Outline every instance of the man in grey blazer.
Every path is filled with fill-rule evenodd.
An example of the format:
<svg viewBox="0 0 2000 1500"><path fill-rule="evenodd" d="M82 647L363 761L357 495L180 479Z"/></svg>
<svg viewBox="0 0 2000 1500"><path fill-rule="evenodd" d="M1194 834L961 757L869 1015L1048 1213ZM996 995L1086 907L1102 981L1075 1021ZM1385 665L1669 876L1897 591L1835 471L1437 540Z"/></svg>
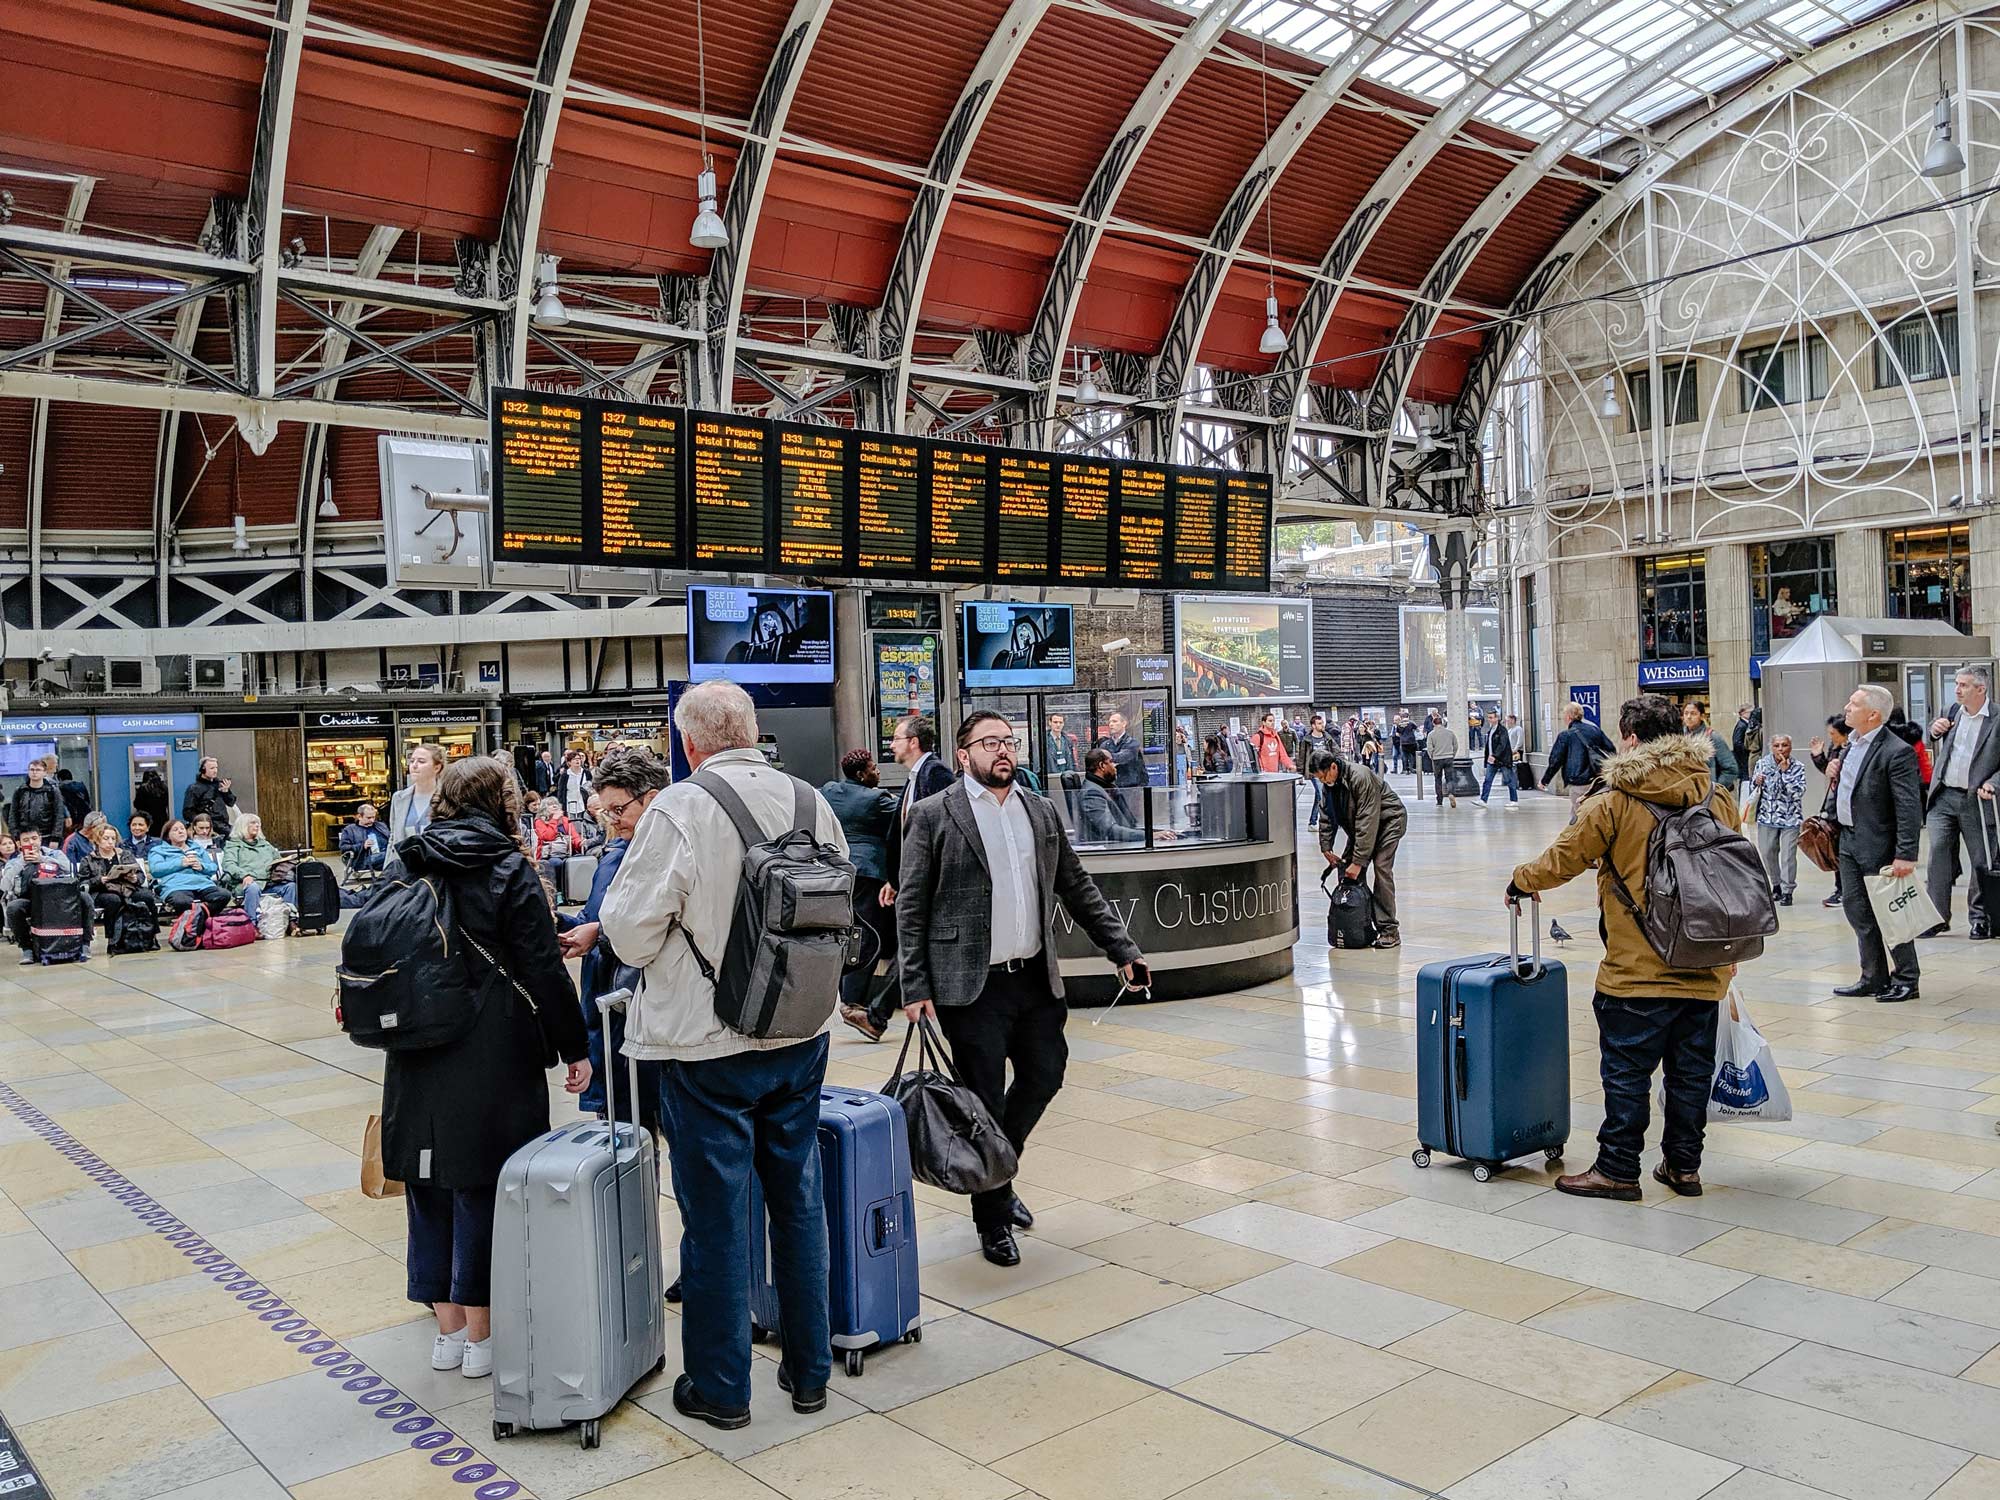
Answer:
<svg viewBox="0 0 2000 1500"><path fill-rule="evenodd" d="M896 900L902 995L908 1019L936 1016L964 1082L978 1094L1018 1151L1061 1086L1067 1055L1064 1027L1067 1012L1055 937L1056 904L1119 966L1128 984L1143 984L1147 976L1140 951L1083 868L1051 803L1012 782L1022 747L1008 718L976 710L961 723L955 755L964 776L943 793L914 804L904 834ZM985 1258L1002 1267L1020 1263L1012 1229L1031 1227L1032 1217L1008 1184L971 1198Z"/></svg>
<svg viewBox="0 0 2000 1500"><path fill-rule="evenodd" d="M1992 800L1995 777L2000 775L2000 732L1996 732L1986 668L1965 667L1956 674L1956 704L1929 727L1935 743L1933 775L1926 802L1931 849L1927 878L1928 893L1942 920L1925 935L1940 935L1949 929L1953 889L1964 870L1994 863L1988 848L1992 825L1991 811L1974 798ZM1992 931L1978 880L1973 878L1967 896L1969 935L1972 940L1986 940ZM1960 862L1961 844L1965 853L1964 867Z"/></svg>

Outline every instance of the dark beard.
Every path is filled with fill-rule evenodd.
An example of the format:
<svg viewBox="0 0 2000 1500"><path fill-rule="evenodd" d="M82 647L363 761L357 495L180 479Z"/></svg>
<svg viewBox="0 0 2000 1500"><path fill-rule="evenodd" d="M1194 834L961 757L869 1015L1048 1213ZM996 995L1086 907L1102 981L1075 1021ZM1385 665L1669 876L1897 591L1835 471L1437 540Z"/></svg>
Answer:
<svg viewBox="0 0 2000 1500"><path fill-rule="evenodd" d="M997 765L984 771L975 773L977 780L991 790L1011 786L1013 781L1013 769L1011 765L1005 773L1000 772Z"/></svg>

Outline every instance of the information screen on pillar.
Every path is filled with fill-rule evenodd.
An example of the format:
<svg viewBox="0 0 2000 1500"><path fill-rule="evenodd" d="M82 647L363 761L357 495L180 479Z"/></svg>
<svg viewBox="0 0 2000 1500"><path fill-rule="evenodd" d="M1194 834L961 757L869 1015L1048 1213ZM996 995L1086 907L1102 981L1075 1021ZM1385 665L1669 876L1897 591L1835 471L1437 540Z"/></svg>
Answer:
<svg viewBox="0 0 2000 1500"><path fill-rule="evenodd" d="M1075 681L1071 606L978 601L962 603L961 628L964 686L969 690L1001 690L1073 686Z"/></svg>
<svg viewBox="0 0 2000 1500"><path fill-rule="evenodd" d="M830 684L834 681L833 602L831 592L691 586L688 591L688 629L690 676L694 681L721 678L744 683L791 684Z"/></svg>
<svg viewBox="0 0 2000 1500"><path fill-rule="evenodd" d="M775 428L777 444L777 564L780 571L799 571L818 574L840 574L847 571L850 502L848 473L855 435L849 430L820 426L782 426Z"/></svg>
<svg viewBox="0 0 2000 1500"><path fill-rule="evenodd" d="M1183 703L1246 704L1306 702L1312 698L1312 614L1309 600L1224 596L1185 596L1175 599L1176 656L1179 664L1180 699Z"/></svg>
<svg viewBox="0 0 2000 1500"><path fill-rule="evenodd" d="M691 564L695 569L754 572L766 570L768 520L766 442L768 424L761 421L696 413L690 418L690 481Z"/></svg>
<svg viewBox="0 0 2000 1500"><path fill-rule="evenodd" d="M1407 702L1443 702L1447 695L1446 613L1440 605L1403 605L1400 611L1402 701ZM1467 615L1466 663L1468 695L1474 699L1497 700L1503 689L1500 655L1500 623L1497 608L1468 608Z"/></svg>
<svg viewBox="0 0 2000 1500"><path fill-rule="evenodd" d="M606 564L669 567L681 565L681 437L686 414L680 409L609 405L594 412L601 500L602 559Z"/></svg>
<svg viewBox="0 0 2000 1500"><path fill-rule="evenodd" d="M524 393L502 393L494 403L493 467L495 530L500 554L511 557L559 562L579 562L586 558L586 411L581 401Z"/></svg>
<svg viewBox="0 0 2000 1500"><path fill-rule="evenodd" d="M1111 565L1116 464L1109 460L1079 457L1061 459L1058 465L1059 583L1078 586L1108 585L1112 581Z"/></svg>

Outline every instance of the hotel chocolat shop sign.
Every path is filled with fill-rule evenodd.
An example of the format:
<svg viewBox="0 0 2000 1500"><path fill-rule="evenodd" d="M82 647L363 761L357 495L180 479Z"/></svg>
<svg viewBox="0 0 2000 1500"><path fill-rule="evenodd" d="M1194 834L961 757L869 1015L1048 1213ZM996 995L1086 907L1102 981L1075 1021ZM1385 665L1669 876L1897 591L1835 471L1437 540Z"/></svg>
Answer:
<svg viewBox="0 0 2000 1500"><path fill-rule="evenodd" d="M1295 857L1288 853L1253 861L1184 866L1156 864L1124 870L1104 864L1092 872L1095 881L1141 950L1150 956L1190 950L1207 950L1293 934L1299 925ZM1069 958L1095 956L1098 949L1060 906L1055 917L1059 955Z"/></svg>

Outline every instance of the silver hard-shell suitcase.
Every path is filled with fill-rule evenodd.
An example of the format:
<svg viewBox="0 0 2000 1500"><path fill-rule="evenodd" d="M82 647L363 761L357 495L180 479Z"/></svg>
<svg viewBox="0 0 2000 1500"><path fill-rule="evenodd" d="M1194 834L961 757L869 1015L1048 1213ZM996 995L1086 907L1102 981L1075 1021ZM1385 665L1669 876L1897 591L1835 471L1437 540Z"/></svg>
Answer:
<svg viewBox="0 0 2000 1500"><path fill-rule="evenodd" d="M569 857L564 861L561 873L562 892L561 899L564 904L583 904L588 900L600 857L593 854L577 854Z"/></svg>
<svg viewBox="0 0 2000 1500"><path fill-rule="evenodd" d="M586 1120L543 1134L518 1150L503 1167L496 1197L492 1268L493 1434L499 1440L519 1429L547 1429L578 1422L582 1447L598 1447L600 1421L640 1379L664 1367L665 1327L662 1247L659 1227L657 1162L651 1134L632 1125ZM606 1016L628 1003L631 991L620 989L598 999ZM615 1063L607 1058L605 1082L609 1112L615 1118ZM628 1059L630 1086L637 1096L637 1062Z"/></svg>

